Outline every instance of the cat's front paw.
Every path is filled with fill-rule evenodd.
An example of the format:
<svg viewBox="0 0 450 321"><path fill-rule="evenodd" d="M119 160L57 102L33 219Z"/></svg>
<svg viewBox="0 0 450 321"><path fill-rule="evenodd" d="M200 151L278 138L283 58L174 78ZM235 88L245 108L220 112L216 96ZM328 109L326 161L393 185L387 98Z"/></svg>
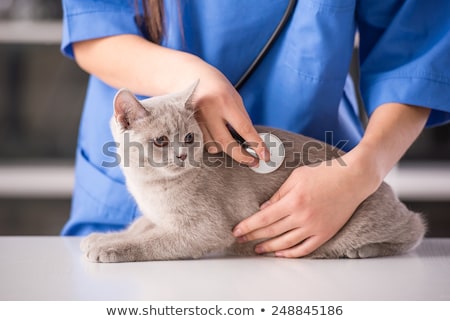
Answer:
<svg viewBox="0 0 450 321"><path fill-rule="evenodd" d="M384 245L375 243L373 244L368 244L355 249L350 249L346 251L346 257L353 259L362 258L369 258L381 256L389 255L388 253L384 253L383 250L383 246Z"/></svg>
<svg viewBox="0 0 450 321"><path fill-rule="evenodd" d="M117 239L117 237L110 234L104 234L94 233L82 240L80 247L86 258L89 262L111 263L129 261L135 261L131 254L125 243Z"/></svg>
<svg viewBox="0 0 450 321"><path fill-rule="evenodd" d="M82 239L80 246L81 251L84 253L88 252L91 247L92 246L97 243L98 243L100 239L105 237L105 234L99 233L93 233L88 236Z"/></svg>
<svg viewBox="0 0 450 321"><path fill-rule="evenodd" d="M94 247L92 248L87 252L85 254L86 259L91 262L106 263L115 263L124 261L121 257L121 256L118 252L114 247L105 247L99 246L101 247Z"/></svg>

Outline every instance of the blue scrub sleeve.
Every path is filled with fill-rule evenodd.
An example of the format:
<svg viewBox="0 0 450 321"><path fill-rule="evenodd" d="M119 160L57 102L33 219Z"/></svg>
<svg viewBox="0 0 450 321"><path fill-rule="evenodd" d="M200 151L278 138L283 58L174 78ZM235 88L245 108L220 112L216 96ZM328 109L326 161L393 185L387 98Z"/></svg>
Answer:
<svg viewBox="0 0 450 321"><path fill-rule="evenodd" d="M138 12L134 4L134 0L81 0L63 0L63 31L61 49L62 53L70 58L74 59L72 44L75 42L122 34L130 34L141 35L141 31L136 22L135 18Z"/></svg>
<svg viewBox="0 0 450 321"><path fill-rule="evenodd" d="M379 106L384 103L395 102L426 107L433 109L426 126L438 125L450 121L450 0L410 0L406 1L400 0L367 0L359 1L356 14L360 36L361 85L361 93L369 116Z"/></svg>

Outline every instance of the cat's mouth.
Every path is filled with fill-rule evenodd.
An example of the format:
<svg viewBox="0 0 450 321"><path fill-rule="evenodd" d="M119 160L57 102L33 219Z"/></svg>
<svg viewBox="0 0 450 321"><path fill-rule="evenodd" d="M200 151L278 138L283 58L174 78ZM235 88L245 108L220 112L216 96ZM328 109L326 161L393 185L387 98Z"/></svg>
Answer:
<svg viewBox="0 0 450 321"><path fill-rule="evenodd" d="M200 163L196 163L192 162L175 160L176 161L170 162L165 166L166 170L170 171L171 172L176 172L187 171L192 169L201 167Z"/></svg>
<svg viewBox="0 0 450 321"><path fill-rule="evenodd" d="M183 162L179 163L169 163L167 166L167 168L174 169L182 169L186 168L186 164Z"/></svg>
<svg viewBox="0 0 450 321"><path fill-rule="evenodd" d="M182 170L186 169L190 167L185 161L174 161L176 162L171 162L167 164L166 168L172 170Z"/></svg>
<svg viewBox="0 0 450 321"><path fill-rule="evenodd" d="M176 176L184 173L185 172L189 171L191 168L192 167L187 164L183 163L179 164L173 163L168 163L164 168L166 175L171 176Z"/></svg>

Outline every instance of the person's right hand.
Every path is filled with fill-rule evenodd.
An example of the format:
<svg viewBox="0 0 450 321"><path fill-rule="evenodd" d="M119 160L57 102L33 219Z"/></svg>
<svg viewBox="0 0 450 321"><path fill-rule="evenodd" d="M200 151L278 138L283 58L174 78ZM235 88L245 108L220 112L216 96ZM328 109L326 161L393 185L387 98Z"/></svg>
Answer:
<svg viewBox="0 0 450 321"><path fill-rule="evenodd" d="M200 82L199 83L193 97L193 103L197 110L196 117L202 130L204 136L204 140L208 147L208 152L215 153L222 151L226 153L238 162L252 166L258 165L258 160L247 154L232 136L227 128L227 124L231 125L257 153L260 159L270 161L270 156L266 147L253 125L243 103L242 99L233 86L220 71L200 60L197 63L196 69L199 73Z"/></svg>
<svg viewBox="0 0 450 321"><path fill-rule="evenodd" d="M80 67L99 78L106 83L113 87L118 88L126 87L134 93L147 96L161 95L183 90L196 81L201 79L193 96L197 111L196 115L199 122L210 152L216 152L223 151L239 162L255 166L258 162L238 145L229 132L227 124L231 125L251 146L263 160L269 161L270 156L250 120L239 94L221 72L201 59L191 54L157 45L139 36L133 35L118 35L73 43L73 47L76 60Z"/></svg>

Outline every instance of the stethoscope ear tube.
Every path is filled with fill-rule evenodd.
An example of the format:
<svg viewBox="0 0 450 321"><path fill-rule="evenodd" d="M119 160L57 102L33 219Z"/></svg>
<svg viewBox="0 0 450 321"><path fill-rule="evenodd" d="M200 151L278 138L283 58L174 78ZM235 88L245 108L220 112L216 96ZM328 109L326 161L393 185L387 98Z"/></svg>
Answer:
<svg viewBox="0 0 450 321"><path fill-rule="evenodd" d="M242 86L245 83L268 52L273 44L280 34L291 16L294 10L297 0L289 0L288 5L280 21L271 36L256 57L252 63L237 82L234 86L236 90L239 90Z"/></svg>
<svg viewBox="0 0 450 321"><path fill-rule="evenodd" d="M234 86L236 90L239 90L242 86L245 83L268 52L275 41L278 37L291 16L294 10L297 0L289 0L288 5L280 21L271 36L258 54L254 60ZM244 139L239 134L231 125L227 124L228 129L233 138L241 145L245 148L249 147L248 146Z"/></svg>

